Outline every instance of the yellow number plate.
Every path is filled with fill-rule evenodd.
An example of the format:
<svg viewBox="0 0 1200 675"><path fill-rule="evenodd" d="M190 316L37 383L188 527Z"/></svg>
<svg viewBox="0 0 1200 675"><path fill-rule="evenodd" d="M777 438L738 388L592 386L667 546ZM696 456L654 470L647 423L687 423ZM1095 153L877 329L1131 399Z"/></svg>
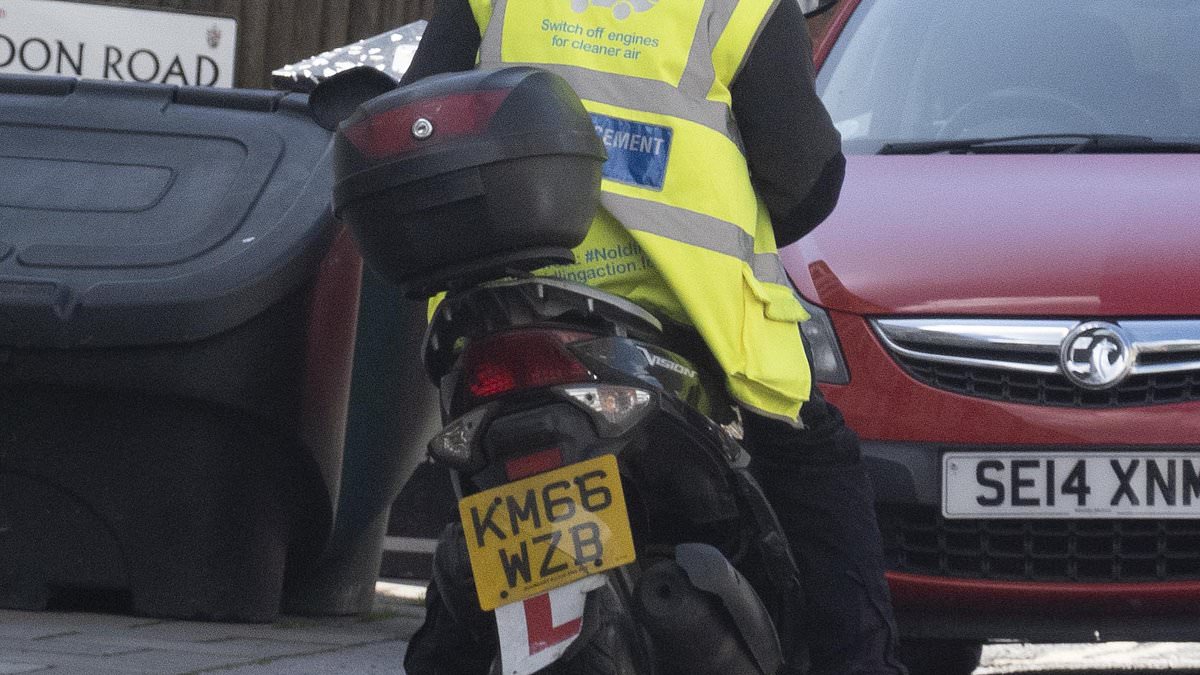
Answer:
<svg viewBox="0 0 1200 675"><path fill-rule="evenodd" d="M606 455L466 497L458 503L480 603L485 611L543 593L587 576L633 562L636 556L616 459L614 455Z"/></svg>

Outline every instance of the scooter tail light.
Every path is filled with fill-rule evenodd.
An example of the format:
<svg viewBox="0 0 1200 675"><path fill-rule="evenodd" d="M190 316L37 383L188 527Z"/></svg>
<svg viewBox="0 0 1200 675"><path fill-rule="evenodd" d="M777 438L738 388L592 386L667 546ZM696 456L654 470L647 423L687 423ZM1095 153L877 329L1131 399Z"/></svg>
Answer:
<svg viewBox="0 0 1200 675"><path fill-rule="evenodd" d="M593 381L594 376L584 364L566 348L567 344L595 337L587 333L539 329L513 331L489 336L469 345L463 358L466 389L470 396L480 401L515 392L555 385Z"/></svg>
<svg viewBox="0 0 1200 675"><path fill-rule="evenodd" d="M513 89L498 89L473 92L453 94L442 97L416 101L407 105L376 112L359 119L352 119L342 131L345 138L364 156L375 161L406 154L418 149L456 138L482 134Z"/></svg>

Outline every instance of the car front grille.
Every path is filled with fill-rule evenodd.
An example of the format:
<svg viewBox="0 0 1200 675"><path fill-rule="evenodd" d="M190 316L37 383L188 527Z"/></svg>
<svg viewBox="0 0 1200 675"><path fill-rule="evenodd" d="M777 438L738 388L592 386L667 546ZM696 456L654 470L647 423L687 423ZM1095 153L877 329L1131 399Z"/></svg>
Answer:
<svg viewBox="0 0 1200 675"><path fill-rule="evenodd" d="M928 386L966 396L1022 404L1084 408L1116 408L1200 401L1200 320L1139 320L1114 323L1057 320L917 319L877 318L871 322L885 349L909 375ZM1089 374L1106 369L1095 345L1114 348L1117 340L1123 343L1125 370L1102 385L1085 380L1079 369ZM1079 333L1089 329L1106 329L1113 338L1100 340Z"/></svg>
<svg viewBox="0 0 1200 675"><path fill-rule="evenodd" d="M1142 582L1200 580L1200 520L947 520L932 506L882 505L878 513L889 570L930 576L1005 581L1068 582Z"/></svg>
<svg viewBox="0 0 1200 675"><path fill-rule="evenodd" d="M1106 391L1090 391L1073 386L1064 376L1006 371L998 369L923 362L917 359L896 356L896 361L915 379L932 387L969 396L1008 402L1050 406L1064 406L1086 408L1109 408L1190 402L1200 400L1200 371L1137 376L1131 377L1117 387Z"/></svg>

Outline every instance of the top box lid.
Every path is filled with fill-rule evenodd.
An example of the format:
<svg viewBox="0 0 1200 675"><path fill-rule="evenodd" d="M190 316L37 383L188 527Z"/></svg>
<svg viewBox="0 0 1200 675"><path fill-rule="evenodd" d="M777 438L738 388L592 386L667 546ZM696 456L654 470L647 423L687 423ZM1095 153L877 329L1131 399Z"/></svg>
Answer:
<svg viewBox="0 0 1200 675"><path fill-rule="evenodd" d="M327 155L329 135L309 118L306 96L266 91L208 89L9 75L0 77L0 203L0 345L12 347L95 347L186 342L211 337L255 316L312 277L335 232L329 204L333 173Z"/></svg>

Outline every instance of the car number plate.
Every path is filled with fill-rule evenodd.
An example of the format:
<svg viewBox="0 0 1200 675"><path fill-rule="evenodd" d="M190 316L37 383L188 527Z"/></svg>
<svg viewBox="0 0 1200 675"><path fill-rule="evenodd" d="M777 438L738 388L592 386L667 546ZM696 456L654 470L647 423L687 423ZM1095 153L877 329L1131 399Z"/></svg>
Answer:
<svg viewBox="0 0 1200 675"><path fill-rule="evenodd" d="M486 611L534 596L590 575L633 562L636 558L616 457L605 455L465 497L458 504L481 608Z"/></svg>
<svg viewBox="0 0 1200 675"><path fill-rule="evenodd" d="M1159 452L1136 453L1025 452L1002 453L945 453L942 459L942 513L945 518L1058 518L1127 519L1200 518L1200 452Z"/></svg>

